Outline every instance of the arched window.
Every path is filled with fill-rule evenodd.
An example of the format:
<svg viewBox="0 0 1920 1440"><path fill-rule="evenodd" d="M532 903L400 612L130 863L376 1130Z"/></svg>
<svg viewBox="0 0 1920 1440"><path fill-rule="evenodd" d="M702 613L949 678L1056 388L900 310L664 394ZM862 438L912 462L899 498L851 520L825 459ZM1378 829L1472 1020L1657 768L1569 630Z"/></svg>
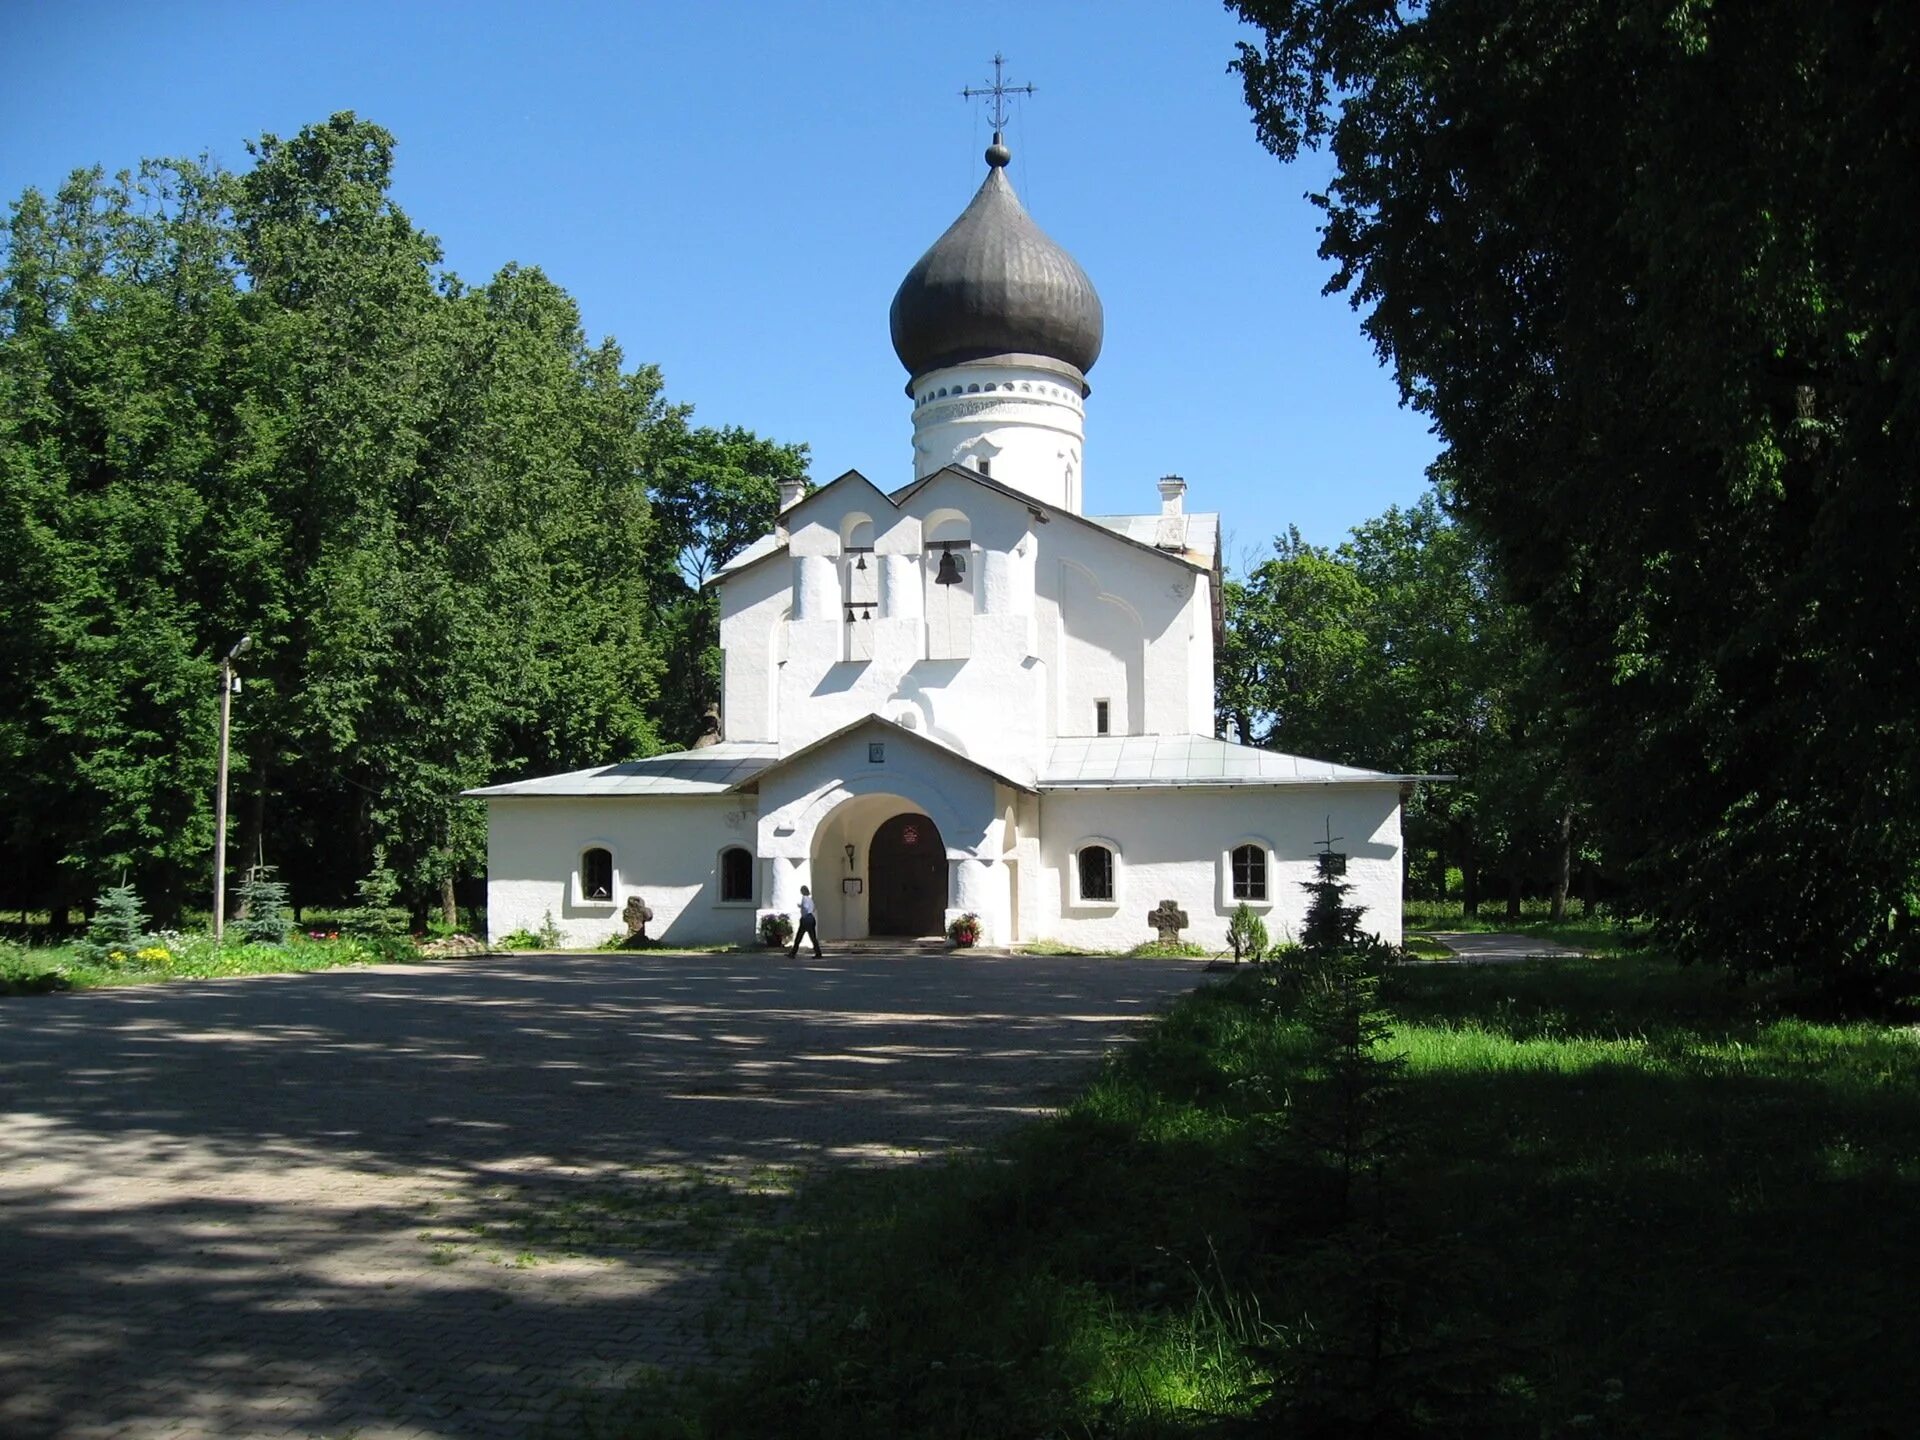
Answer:
<svg viewBox="0 0 1920 1440"><path fill-rule="evenodd" d="M580 897L587 903L612 903L614 878L612 853L604 847L594 846L583 851L580 858Z"/></svg>
<svg viewBox="0 0 1920 1440"><path fill-rule="evenodd" d="M1233 899L1241 901L1265 901L1268 897L1267 854L1263 846L1249 843L1238 846L1231 851L1231 894Z"/></svg>
<svg viewBox="0 0 1920 1440"><path fill-rule="evenodd" d="M722 850L720 858L720 898L723 903L751 903L754 898L754 855L743 847L735 846Z"/></svg>
<svg viewBox="0 0 1920 1440"><path fill-rule="evenodd" d="M1078 898L1083 903L1112 902L1115 896L1113 852L1104 845L1090 844L1081 848L1077 853Z"/></svg>

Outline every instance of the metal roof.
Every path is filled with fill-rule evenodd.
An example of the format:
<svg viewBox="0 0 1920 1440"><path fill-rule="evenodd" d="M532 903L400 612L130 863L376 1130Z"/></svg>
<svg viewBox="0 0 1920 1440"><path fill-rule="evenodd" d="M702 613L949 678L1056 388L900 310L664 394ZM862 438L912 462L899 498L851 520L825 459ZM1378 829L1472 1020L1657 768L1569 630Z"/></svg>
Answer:
<svg viewBox="0 0 1920 1440"><path fill-rule="evenodd" d="M783 766L797 761L865 727L878 727L907 741L931 748L947 758L978 771L999 782L1032 793L1035 788L1031 773L1024 779L996 766L968 755L946 739L911 729L879 713L869 713L840 727L779 758L777 764ZM756 782L758 775L749 775L738 782L735 788L744 788Z"/></svg>
<svg viewBox="0 0 1920 1440"><path fill-rule="evenodd" d="M1174 786L1266 786L1389 783L1436 777L1390 774L1266 750L1199 735L1063 737L1055 741L1040 777L1040 789L1115 788Z"/></svg>
<svg viewBox="0 0 1920 1440"><path fill-rule="evenodd" d="M557 775L530 778L464 791L467 797L528 797L551 796L594 797L657 795L720 795L749 779L777 759L778 745L758 742L722 742L716 745Z"/></svg>
<svg viewBox="0 0 1920 1440"><path fill-rule="evenodd" d="M712 578L746 568L760 560L771 555L785 547L777 532L770 532L752 542L720 566Z"/></svg>
<svg viewBox="0 0 1920 1440"><path fill-rule="evenodd" d="M1218 544L1219 514L1210 512L1196 512L1168 517L1160 513L1086 516L1087 521L1137 544L1180 557L1204 568L1211 568ZM1170 531L1178 537L1178 545L1163 544L1162 540Z"/></svg>

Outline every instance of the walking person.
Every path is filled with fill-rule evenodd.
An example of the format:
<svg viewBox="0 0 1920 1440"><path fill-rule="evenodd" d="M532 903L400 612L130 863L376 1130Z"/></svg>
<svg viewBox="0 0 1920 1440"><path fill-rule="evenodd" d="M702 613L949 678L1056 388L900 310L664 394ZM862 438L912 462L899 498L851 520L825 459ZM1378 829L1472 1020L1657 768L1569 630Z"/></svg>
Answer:
<svg viewBox="0 0 1920 1440"><path fill-rule="evenodd" d="M797 958L801 940L805 938L811 938L814 958L820 958L822 954L817 930L817 921L814 901L809 887L804 885L800 889L799 921L789 958Z"/></svg>

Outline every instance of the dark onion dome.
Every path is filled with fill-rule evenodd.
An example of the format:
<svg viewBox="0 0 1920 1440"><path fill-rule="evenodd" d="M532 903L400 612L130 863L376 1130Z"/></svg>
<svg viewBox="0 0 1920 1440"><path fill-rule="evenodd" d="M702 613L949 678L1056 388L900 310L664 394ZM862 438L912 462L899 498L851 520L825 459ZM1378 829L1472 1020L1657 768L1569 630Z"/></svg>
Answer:
<svg viewBox="0 0 1920 1440"><path fill-rule="evenodd" d="M1013 354L1044 356L1071 366L1084 376L1100 355L1104 328L1102 304L1084 270L1034 223L1020 203L1004 171L1010 155L997 133L986 155L990 171L967 208L911 269L896 292L890 311L891 339L900 360L912 376L966 361Z"/></svg>

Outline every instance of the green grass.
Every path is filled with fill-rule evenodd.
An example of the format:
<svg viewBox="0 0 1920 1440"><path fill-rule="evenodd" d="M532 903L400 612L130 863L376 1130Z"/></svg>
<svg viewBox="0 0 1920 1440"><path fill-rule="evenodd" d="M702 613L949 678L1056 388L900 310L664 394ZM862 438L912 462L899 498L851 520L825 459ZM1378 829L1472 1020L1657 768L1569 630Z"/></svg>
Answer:
<svg viewBox="0 0 1920 1440"><path fill-rule="evenodd" d="M1507 1420L1427 1411L1423 1433L1587 1437L1888 1436L1910 1432L1920 1378L1904 1361L1920 1267L1920 1045L1913 1030L1809 1015L1782 989L1729 990L1717 976L1642 959L1392 972L1386 985L1407 1064L1394 1109L1406 1140L1388 1175L1390 1244L1407 1281L1400 1343L1440 1376L1480 1372ZM919 1170L832 1174L804 1190L762 1317L782 1316L779 1337L740 1371L634 1396L630 1436L1197 1436L1247 1413L1275 1370L1341 1346L1363 1253L1329 1223L1319 1177L1286 1144L1310 1037L1258 977L1239 976L1185 999L1061 1113L981 1155Z"/></svg>
<svg viewBox="0 0 1920 1440"><path fill-rule="evenodd" d="M407 942L367 942L344 939L316 941L296 933L285 946L231 943L216 947L208 936L153 936L144 946L119 961L92 961L73 945L27 948L12 943L0 944L0 996L64 989L83 989L156 983L178 978L211 978L262 974L303 972L349 966L418 961L417 954Z"/></svg>

